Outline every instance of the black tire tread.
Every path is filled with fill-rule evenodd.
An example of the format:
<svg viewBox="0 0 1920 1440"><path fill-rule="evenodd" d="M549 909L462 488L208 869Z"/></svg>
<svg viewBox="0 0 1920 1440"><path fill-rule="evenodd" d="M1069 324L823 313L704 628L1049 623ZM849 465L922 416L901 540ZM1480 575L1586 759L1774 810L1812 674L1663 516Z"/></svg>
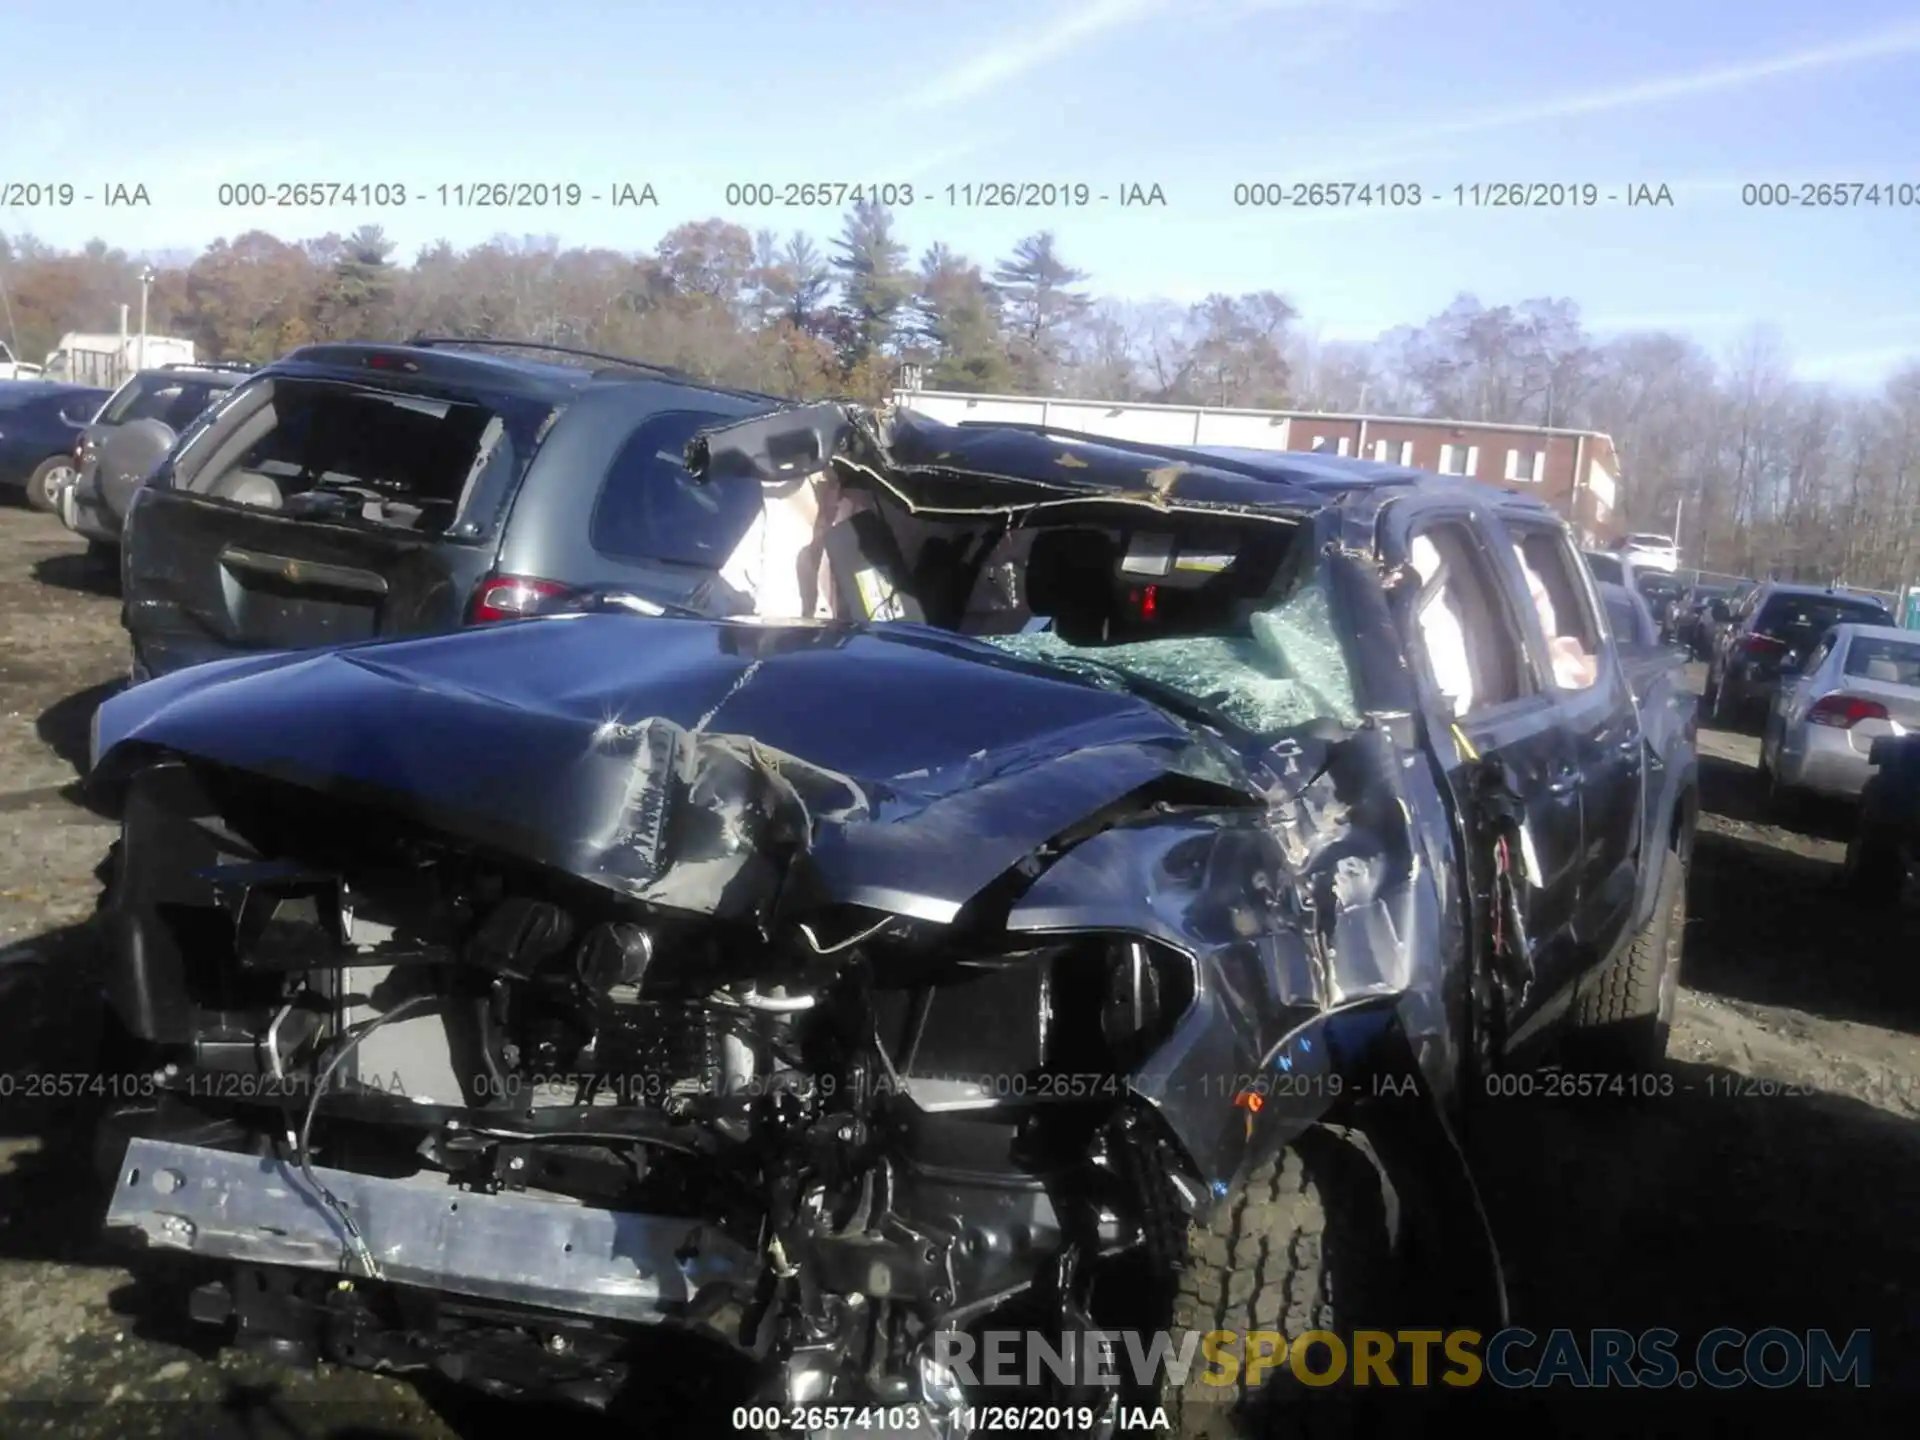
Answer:
<svg viewBox="0 0 1920 1440"><path fill-rule="evenodd" d="M1375 1306L1387 1280L1390 1249L1380 1177L1372 1161L1338 1131L1312 1132L1259 1169L1204 1223L1188 1227L1188 1259L1179 1276L1171 1317L1174 1333L1275 1330L1291 1340L1307 1332L1350 1330ZM1166 1385L1160 1402L1170 1422L1167 1434L1182 1440L1235 1440L1270 1432L1280 1407L1288 1408L1288 1433L1330 1436L1352 1432L1352 1396L1326 1391L1306 1392L1280 1364L1264 1372L1258 1392L1248 1387L1243 1373L1233 1386L1207 1384L1199 1378L1207 1365L1197 1354L1184 1386Z"/></svg>
<svg viewBox="0 0 1920 1440"><path fill-rule="evenodd" d="M1898 844L1893 838L1864 824L1849 841L1845 861L1847 887L1854 901L1864 908L1879 910L1890 908L1898 903L1904 891L1906 865Z"/></svg>
<svg viewBox="0 0 1920 1440"><path fill-rule="evenodd" d="M1653 914L1615 958L1578 991L1569 1022L1590 1053L1582 1057L1622 1073L1640 1073L1655 1067L1663 1058L1668 1033L1660 1015L1660 994L1670 927L1677 917L1684 923L1684 910L1676 910L1676 901L1684 894L1685 866L1679 855L1670 851L1665 856Z"/></svg>

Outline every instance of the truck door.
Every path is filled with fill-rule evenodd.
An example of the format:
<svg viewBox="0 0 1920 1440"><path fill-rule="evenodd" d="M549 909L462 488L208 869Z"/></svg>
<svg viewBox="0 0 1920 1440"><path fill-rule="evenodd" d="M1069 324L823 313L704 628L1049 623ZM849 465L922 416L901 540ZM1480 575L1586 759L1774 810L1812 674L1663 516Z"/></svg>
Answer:
<svg viewBox="0 0 1920 1440"><path fill-rule="evenodd" d="M1581 840L1579 778L1574 744L1552 696L1539 684L1521 625L1515 568L1497 531L1491 537L1471 515L1439 513L1415 519L1406 538L1408 557L1421 581L1410 645L1431 715L1456 728L1473 756L1505 767L1521 808L1521 854L1510 857L1522 914L1529 971L1536 978L1506 1018L1510 1033L1540 1009L1550 976L1572 972ZM1472 782L1464 769L1453 777L1456 794L1464 797Z"/></svg>
<svg viewBox="0 0 1920 1440"><path fill-rule="evenodd" d="M1600 623L1597 597L1564 529L1545 523L1524 523L1509 519L1506 524L1534 593L1535 622L1548 649L1548 684L1575 746L1579 771L1583 843L1575 931L1588 960L1607 957L1634 927L1642 852L1646 744L1629 680Z"/></svg>

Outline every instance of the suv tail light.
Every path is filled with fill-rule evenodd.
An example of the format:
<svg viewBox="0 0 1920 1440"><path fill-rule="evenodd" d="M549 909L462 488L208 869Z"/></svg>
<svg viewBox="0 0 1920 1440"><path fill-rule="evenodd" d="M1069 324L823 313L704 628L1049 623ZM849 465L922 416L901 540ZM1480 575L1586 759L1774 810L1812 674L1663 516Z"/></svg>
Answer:
<svg viewBox="0 0 1920 1440"><path fill-rule="evenodd" d="M1858 722L1871 719L1884 720L1890 718L1887 708L1879 702L1849 695L1835 694L1823 697L1810 708L1807 718L1809 723L1840 728L1850 728Z"/></svg>
<svg viewBox="0 0 1920 1440"><path fill-rule="evenodd" d="M1786 640L1777 637L1759 633L1748 635L1743 641L1741 647L1745 654L1756 657L1772 655L1786 650Z"/></svg>
<svg viewBox="0 0 1920 1440"><path fill-rule="evenodd" d="M482 580L475 590L469 606L468 623L475 624L511 620L548 612L556 608L556 602L573 594L572 588L556 582L532 577L509 575L493 575Z"/></svg>

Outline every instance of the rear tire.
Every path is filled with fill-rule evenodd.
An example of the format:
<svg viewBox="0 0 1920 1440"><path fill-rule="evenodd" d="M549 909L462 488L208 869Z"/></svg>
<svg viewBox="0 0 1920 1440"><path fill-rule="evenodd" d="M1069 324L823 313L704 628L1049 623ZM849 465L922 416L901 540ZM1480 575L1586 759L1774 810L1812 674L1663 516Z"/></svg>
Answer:
<svg viewBox="0 0 1920 1440"><path fill-rule="evenodd" d="M1906 877L1906 862L1897 839L1888 831L1863 822L1850 837L1845 855L1844 872L1847 888L1856 904L1866 909L1883 910L1898 904L1904 892Z"/></svg>
<svg viewBox="0 0 1920 1440"><path fill-rule="evenodd" d="M1290 1345L1311 1330L1336 1333L1349 1345L1354 1329L1384 1323L1392 1261L1382 1176L1370 1158L1340 1131L1315 1129L1252 1174L1205 1223L1189 1226L1187 1260L1178 1277L1172 1319L1176 1343L1185 1332L1232 1331L1240 1344L1228 1353L1238 1364L1233 1384L1208 1384L1203 1376L1220 1373L1199 1349L1183 1385L1162 1376L1158 1399L1178 1440L1233 1440L1274 1433L1333 1436L1373 1433L1362 1414L1363 1393L1345 1378L1333 1386L1306 1386L1292 1373L1292 1357L1274 1349L1275 1363L1250 1387L1245 1377L1248 1331L1276 1331ZM1332 1358L1324 1346L1314 1345L1305 1363L1316 1376L1329 1368Z"/></svg>
<svg viewBox="0 0 1920 1440"><path fill-rule="evenodd" d="M1687 864L1679 851L1669 850L1665 856L1654 911L1644 926L1606 967L1588 980L1574 1002L1570 1021L1581 1061L1612 1075L1641 1075L1658 1069L1664 1061L1675 1010L1686 919Z"/></svg>
<svg viewBox="0 0 1920 1440"><path fill-rule="evenodd" d="M30 475L25 486L24 495L26 502L33 510L45 513L55 510L54 484L62 477L73 473L72 460L63 455L48 458L40 463Z"/></svg>

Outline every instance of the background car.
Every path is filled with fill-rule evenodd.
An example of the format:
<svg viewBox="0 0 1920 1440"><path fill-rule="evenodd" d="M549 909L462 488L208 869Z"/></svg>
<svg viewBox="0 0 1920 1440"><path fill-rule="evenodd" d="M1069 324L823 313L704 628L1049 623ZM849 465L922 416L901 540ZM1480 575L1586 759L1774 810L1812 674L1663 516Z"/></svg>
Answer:
<svg viewBox="0 0 1920 1440"><path fill-rule="evenodd" d="M1716 641L1705 685L1704 700L1716 726L1743 729L1765 713L1780 682L1783 664L1789 655L1806 656L1828 630L1846 623L1897 628L1895 618L1883 601L1822 587L1765 582L1744 600Z"/></svg>
<svg viewBox="0 0 1920 1440"><path fill-rule="evenodd" d="M758 482L720 474L695 483L683 465L686 443L702 429L782 408L779 398L704 384L674 369L533 343L419 337L405 344L338 343L302 347L250 376L192 425L128 501L122 571L136 680L233 654L450 630L575 606L596 593L621 592L661 604L734 603L720 572L765 510ZM527 358L525 351L554 353L586 364Z"/></svg>
<svg viewBox="0 0 1920 1440"><path fill-rule="evenodd" d="M1644 568L1653 568L1672 572L1678 569L1680 556L1673 536L1654 533L1636 533L1628 536L1621 548L1622 555Z"/></svg>
<svg viewBox="0 0 1920 1440"><path fill-rule="evenodd" d="M111 392L98 388L37 381L0 382L0 486L21 489L28 504L37 510L52 510L58 488L73 475L72 451L84 427L100 409Z"/></svg>
<svg viewBox="0 0 1920 1440"><path fill-rule="evenodd" d="M199 415L247 376L252 367L210 361L205 364L173 364L139 371L118 388L77 440L71 479L51 497L65 524L97 548L117 547L126 506L134 489L166 454L176 439Z"/></svg>
<svg viewBox="0 0 1920 1440"><path fill-rule="evenodd" d="M1712 631L1711 607L1715 601L1729 600L1738 590L1737 581L1713 582L1697 581L1689 586L1674 606L1670 626L1670 640L1687 650L1693 659L1707 658Z"/></svg>
<svg viewBox="0 0 1920 1440"><path fill-rule="evenodd" d="M1702 627L1703 642L1699 659L1711 661L1730 628L1744 615L1747 606L1759 589L1761 582L1753 579L1737 583L1730 593L1709 603Z"/></svg>
<svg viewBox="0 0 1920 1440"><path fill-rule="evenodd" d="M1789 657L1763 730L1760 764L1772 801L1787 805L1805 793L1848 800L1858 799L1868 781L1874 741L1920 729L1920 634L1894 627L1840 624L1820 639L1804 657Z"/></svg>
<svg viewBox="0 0 1920 1440"><path fill-rule="evenodd" d="M1635 566L1633 572L1633 588L1645 602L1663 640L1671 637L1673 624L1678 605L1686 590L1684 582L1677 576L1665 570Z"/></svg>

